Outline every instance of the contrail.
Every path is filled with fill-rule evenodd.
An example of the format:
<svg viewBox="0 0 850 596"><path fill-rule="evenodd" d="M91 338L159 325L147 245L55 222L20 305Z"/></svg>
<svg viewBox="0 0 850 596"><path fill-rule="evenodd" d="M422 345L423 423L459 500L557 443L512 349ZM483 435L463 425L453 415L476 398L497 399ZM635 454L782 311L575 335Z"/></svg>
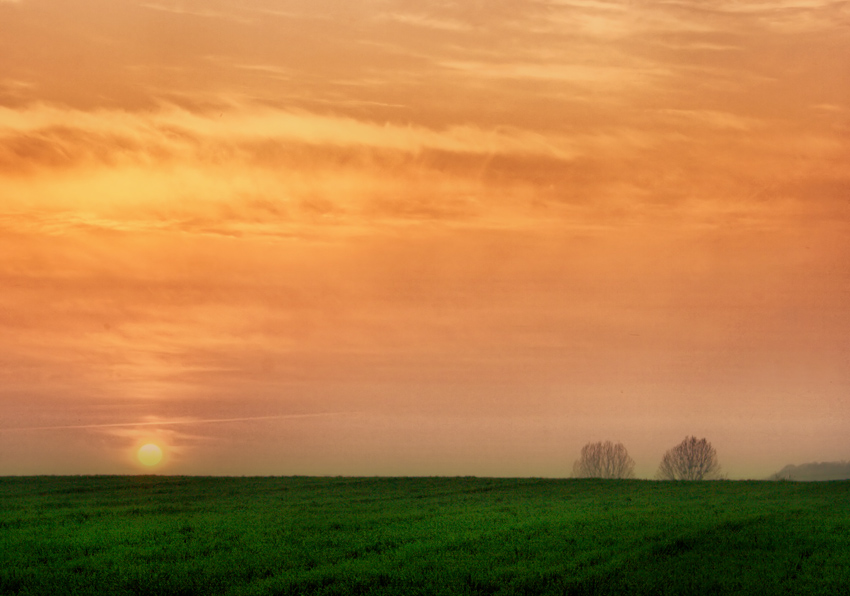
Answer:
<svg viewBox="0 0 850 596"><path fill-rule="evenodd" d="M264 416L209 419L194 419L139 422L110 423L98 424L66 425L31 427L0 428L0 432L9 431L61 430L68 429L88 429L118 427L159 426L210 423L221 423L245 421L316 417L361 413L357 411L350 411L346 412L334 412Z"/></svg>

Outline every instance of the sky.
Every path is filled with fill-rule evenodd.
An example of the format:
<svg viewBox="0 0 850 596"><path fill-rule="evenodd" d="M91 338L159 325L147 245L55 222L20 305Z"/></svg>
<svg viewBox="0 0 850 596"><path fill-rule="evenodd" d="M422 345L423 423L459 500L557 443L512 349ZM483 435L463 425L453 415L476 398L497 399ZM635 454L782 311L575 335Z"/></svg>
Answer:
<svg viewBox="0 0 850 596"><path fill-rule="evenodd" d="M850 2L815 0L271 0L0 0L0 474L94 474L568 476L583 444L605 440L624 442L641 477L653 477L664 452L690 434L711 441L729 478L764 478L789 464L850 458ZM145 442L161 446L163 461L146 468L135 455Z"/></svg>

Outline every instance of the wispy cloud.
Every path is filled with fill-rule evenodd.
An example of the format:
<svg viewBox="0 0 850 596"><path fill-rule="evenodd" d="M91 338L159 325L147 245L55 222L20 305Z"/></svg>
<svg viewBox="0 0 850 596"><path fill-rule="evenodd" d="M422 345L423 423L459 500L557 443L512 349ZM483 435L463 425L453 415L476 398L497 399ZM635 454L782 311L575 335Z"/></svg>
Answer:
<svg viewBox="0 0 850 596"><path fill-rule="evenodd" d="M192 418L151 420L132 422L110 423L101 423L70 425L39 426L4 428L0 427L0 432L58 430L91 430L126 427L131 428L194 425L274 420L291 419L357 414L360 412L321 412L319 413L289 414L281 415L202 419Z"/></svg>
<svg viewBox="0 0 850 596"><path fill-rule="evenodd" d="M20 110L0 107L0 132L5 138L6 160L17 160L15 167L28 164L73 162L91 159L108 163L139 155L143 160L188 152L202 152L200 140L215 141L232 146L261 140L302 143L323 146L359 146L414 152L428 149L465 153L539 154L568 159L575 156L569 140L511 127L489 130L470 125L459 125L440 130L414 125L369 122L352 118L261 108L227 110L220 113L199 114L170 107L151 113L132 114L121 111L78 111L45 106Z"/></svg>
<svg viewBox="0 0 850 596"><path fill-rule="evenodd" d="M752 1L717 0L696 3L670 0L658 3L659 7L672 7L684 14L692 15L688 18L693 21L701 16L713 14L724 17L724 22L740 28L749 27L757 27L787 33L804 32L822 29L833 29L836 23L850 18L850 9L846 2L831 0L795 0L768 2Z"/></svg>
<svg viewBox="0 0 850 596"><path fill-rule="evenodd" d="M372 226L381 221L477 221L480 226L510 219L518 224L536 212L529 205L569 205L610 211L610 200L632 214L689 204L716 205L739 202L739 208L760 210L764 207L746 201L754 187L791 182L776 174L775 163L791 160L795 150L819 158L821 177L838 177L838 164L846 153L846 142L827 129L812 131L786 130L772 121L732 110L700 108L656 108L618 115L620 122L573 126L573 130L543 132L516 126L485 127L464 124L443 128L372 121L347 117L239 105L213 112L194 112L167 105L156 111L134 113L114 110L84 111L45 105L19 109L0 108L0 182L6 197L0 225L49 235L74 230L150 233L179 232L231 236L305 238L307 225ZM681 155L702 155L696 163L686 163ZM578 74L592 80L600 74L592 69ZM607 72L611 85L619 85L618 76ZM798 159L788 172L802 172ZM517 77L529 74L522 69L509 70ZM468 64L459 66L472 72L482 69ZM35 203L41 206L36 214L27 208ZM552 217L541 210L534 217ZM746 163L734 157L746 153ZM790 144L779 141L791 134Z"/></svg>
<svg viewBox="0 0 850 596"><path fill-rule="evenodd" d="M0 91L7 94L20 94L25 91L33 89L36 86L30 82L22 80L11 79L5 78L7 79L0 79Z"/></svg>
<svg viewBox="0 0 850 596"><path fill-rule="evenodd" d="M420 27L451 32L468 32L473 28L470 24L457 20L442 18L438 18L420 13L388 13L380 15L380 18L416 27Z"/></svg>
<svg viewBox="0 0 850 596"><path fill-rule="evenodd" d="M740 131L751 131L765 126L764 122L755 118L724 111L712 110L661 109L655 112L660 116L693 124L704 125L710 128Z"/></svg>
<svg viewBox="0 0 850 596"><path fill-rule="evenodd" d="M447 61L442 66L463 71L473 77L489 77L522 80L524 79L576 84L591 87L598 91L609 91L613 89L628 89L637 84L646 83L655 78L669 76L671 71L655 66L633 67L623 66L543 63L498 63Z"/></svg>
<svg viewBox="0 0 850 596"><path fill-rule="evenodd" d="M252 23L251 19L237 14L214 10L210 10L206 3L189 0L173 0L167 3L147 2L143 2L139 4L142 7L149 9L183 15L205 18L222 19L242 23Z"/></svg>

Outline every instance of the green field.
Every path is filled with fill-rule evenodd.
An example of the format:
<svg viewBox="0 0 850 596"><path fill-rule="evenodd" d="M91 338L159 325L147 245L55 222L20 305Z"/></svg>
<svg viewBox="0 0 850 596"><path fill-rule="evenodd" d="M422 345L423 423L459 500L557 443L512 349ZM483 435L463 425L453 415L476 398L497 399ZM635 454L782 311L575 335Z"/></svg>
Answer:
<svg viewBox="0 0 850 596"><path fill-rule="evenodd" d="M850 482L801 483L781 482L679 482L454 478L29 477L0 479L0 594L228 594L232 595L319 594L850 594Z"/></svg>

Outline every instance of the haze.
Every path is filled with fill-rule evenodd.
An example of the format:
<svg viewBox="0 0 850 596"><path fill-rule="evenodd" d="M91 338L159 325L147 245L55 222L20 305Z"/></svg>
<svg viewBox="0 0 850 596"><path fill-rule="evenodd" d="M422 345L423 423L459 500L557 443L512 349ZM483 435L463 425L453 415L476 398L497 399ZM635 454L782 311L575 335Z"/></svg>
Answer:
<svg viewBox="0 0 850 596"><path fill-rule="evenodd" d="M730 478L765 477L788 464L848 459L850 360L850 3L813 0L716 0L684 1L528 0L452 1L0 0L0 474L146 473L135 458L139 446L154 441L166 454L156 474L225 474L567 476L584 443L608 439L625 443L641 476L652 477L664 451L689 435L709 438Z"/></svg>

